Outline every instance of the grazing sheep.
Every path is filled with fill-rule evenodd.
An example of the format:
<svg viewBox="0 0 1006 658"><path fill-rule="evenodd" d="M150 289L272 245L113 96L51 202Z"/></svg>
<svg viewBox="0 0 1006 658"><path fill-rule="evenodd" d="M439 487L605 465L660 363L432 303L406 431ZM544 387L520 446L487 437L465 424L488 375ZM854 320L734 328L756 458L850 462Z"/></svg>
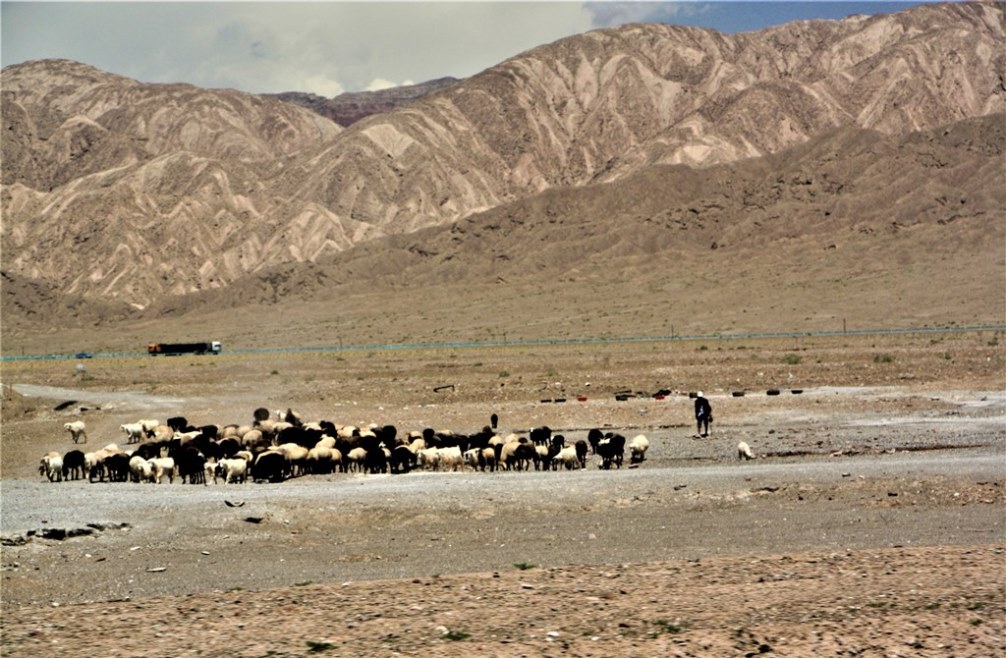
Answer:
<svg viewBox="0 0 1006 658"><path fill-rule="evenodd" d="M263 443L267 443L263 431L258 429L254 429L246 432L240 437L241 445L245 448L250 448Z"/></svg>
<svg viewBox="0 0 1006 658"><path fill-rule="evenodd" d="M142 419L137 421L143 428L146 438L153 438L156 434L157 429L160 425L159 421L155 419Z"/></svg>
<svg viewBox="0 0 1006 658"><path fill-rule="evenodd" d="M287 476L291 477L303 475L309 453L308 449L296 443L284 443L276 447L284 455L287 465Z"/></svg>
<svg viewBox="0 0 1006 658"><path fill-rule="evenodd" d="M746 442L742 441L738 443L737 448L738 459L749 460L754 459L754 455L749 445Z"/></svg>
<svg viewBox="0 0 1006 658"><path fill-rule="evenodd" d="M306 472L314 474L319 474L332 473L334 466L332 459L332 452L333 448L320 445L317 445L308 451L305 468Z"/></svg>
<svg viewBox="0 0 1006 658"><path fill-rule="evenodd" d="M248 471L248 461L240 458L221 459L217 464L213 476L214 483L216 484L217 477L223 477L226 485L234 482L245 483Z"/></svg>
<svg viewBox="0 0 1006 658"><path fill-rule="evenodd" d="M40 462L39 471L40 475L44 475L48 478L50 482L55 482L62 481L63 477L63 460L59 452L47 452L42 458Z"/></svg>
<svg viewBox="0 0 1006 658"><path fill-rule="evenodd" d="M89 481L93 482L96 476L100 481L104 481L106 475L105 462L110 456L123 453L115 444L111 444L99 450L93 452L85 453L84 458L84 467L88 474Z"/></svg>
<svg viewBox="0 0 1006 658"><path fill-rule="evenodd" d="M360 446L350 449L346 456L348 470L355 470L359 472L364 470L367 457L367 450Z"/></svg>
<svg viewBox="0 0 1006 658"><path fill-rule="evenodd" d="M236 439L240 437L238 430L240 427L234 424L230 424L225 426L220 429L219 437L221 440L229 438L234 438Z"/></svg>
<svg viewBox="0 0 1006 658"><path fill-rule="evenodd" d="M481 449L479 457L480 470L485 471L487 465L488 465L490 472L495 472L498 467L496 456L496 453L493 447L489 446Z"/></svg>
<svg viewBox="0 0 1006 658"><path fill-rule="evenodd" d="M532 428L529 432L530 439L533 445L547 445L551 439L552 431L547 425L540 428Z"/></svg>
<svg viewBox="0 0 1006 658"><path fill-rule="evenodd" d="M470 466L474 470L478 470L480 465L480 456L481 450L478 448L471 448L463 453L463 458L464 464Z"/></svg>
<svg viewBox="0 0 1006 658"><path fill-rule="evenodd" d="M160 484L165 474L168 478L169 484L173 483L174 478L176 475L176 469L175 460L171 457L160 457L148 460L153 471L153 482Z"/></svg>
<svg viewBox="0 0 1006 658"><path fill-rule="evenodd" d="M110 482L126 482L129 478L129 456L123 452L118 452L109 455L103 462L105 473Z"/></svg>
<svg viewBox="0 0 1006 658"><path fill-rule="evenodd" d="M63 469L62 471L63 479L71 479L70 474L74 480L81 479L84 475L84 453L79 450L70 450L63 457Z"/></svg>
<svg viewBox="0 0 1006 658"><path fill-rule="evenodd" d="M550 470L552 461L554 457L558 452L560 448L555 448L550 444L546 445L534 445L535 450L534 465L535 470Z"/></svg>
<svg viewBox="0 0 1006 658"><path fill-rule="evenodd" d="M507 470L526 470L535 456L534 448L526 437L521 437L515 440L511 440L504 443L500 451L498 459L499 465Z"/></svg>
<svg viewBox="0 0 1006 658"><path fill-rule="evenodd" d="M87 441L86 428L84 421L72 421L64 424L64 429L70 433L73 443L85 442Z"/></svg>
<svg viewBox="0 0 1006 658"><path fill-rule="evenodd" d="M286 465L286 459L282 452L271 450L267 450L259 454L252 465L251 472L253 481L259 481L280 482L285 479Z"/></svg>
<svg viewBox="0 0 1006 658"><path fill-rule="evenodd" d="M597 451L601 458L600 468L605 469L610 469L613 464L618 468L621 466L624 455L625 439L623 435L608 433L605 437L598 442Z"/></svg>
<svg viewBox="0 0 1006 658"><path fill-rule="evenodd" d="M166 424L159 424L155 429L153 438L158 441L170 440L175 432Z"/></svg>
<svg viewBox="0 0 1006 658"><path fill-rule="evenodd" d="M144 427L141 423L130 423L121 425L119 429L127 435L127 444L138 443L146 436L146 431Z"/></svg>
<svg viewBox="0 0 1006 658"><path fill-rule="evenodd" d="M637 464L645 460L645 455L649 447L649 441L645 435L640 434L633 438L628 445L630 452L630 464Z"/></svg>
<svg viewBox="0 0 1006 658"><path fill-rule="evenodd" d="M417 461L418 465L429 470L438 470L440 454L438 448L423 448L417 452Z"/></svg>
<svg viewBox="0 0 1006 658"><path fill-rule="evenodd" d="M575 442L574 447L582 468L586 469L586 463L588 451L588 443L582 439Z"/></svg>
<svg viewBox="0 0 1006 658"><path fill-rule="evenodd" d="M575 446L568 446L561 449L554 457L552 463L554 467L562 466L567 470L575 470L582 467L577 451Z"/></svg>
<svg viewBox="0 0 1006 658"><path fill-rule="evenodd" d="M449 469L456 472L459 468L463 468L464 462L460 448L457 446L452 446L438 449L439 465Z"/></svg>
<svg viewBox="0 0 1006 658"><path fill-rule="evenodd" d="M184 446L179 449L174 451L172 455L175 461L175 474L181 479L182 483L197 484L202 480L203 485L207 484L204 478L205 472L206 458L197 448L190 446Z"/></svg>
<svg viewBox="0 0 1006 658"><path fill-rule="evenodd" d="M154 482L154 472L153 467L149 461L140 455L133 455L128 464L131 477L133 482Z"/></svg>
<svg viewBox="0 0 1006 658"><path fill-rule="evenodd" d="M205 461L204 468L203 479L204 483L208 485L209 481L213 480L216 485L216 470L219 463L218 459L208 459Z"/></svg>
<svg viewBox="0 0 1006 658"><path fill-rule="evenodd" d="M293 426L301 426L301 415L289 408L285 412L278 409L275 413L278 421L288 423Z"/></svg>

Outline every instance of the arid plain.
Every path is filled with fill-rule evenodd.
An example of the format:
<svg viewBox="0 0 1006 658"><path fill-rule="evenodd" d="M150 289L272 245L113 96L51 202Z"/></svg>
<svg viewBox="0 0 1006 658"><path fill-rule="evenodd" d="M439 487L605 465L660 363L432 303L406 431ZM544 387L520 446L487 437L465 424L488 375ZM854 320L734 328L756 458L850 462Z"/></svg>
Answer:
<svg viewBox="0 0 1006 658"><path fill-rule="evenodd" d="M3 377L3 650L7 655L188 655L295 656L473 655L676 656L744 655L989 656L1004 650L1004 349L1001 332L978 332L410 350L224 354L218 357L140 357L4 363ZM602 472L593 460L584 471L307 476L280 484L208 485L48 483L36 471L42 452L73 447L61 424L85 418L92 448L119 439L118 425L139 417L184 414L193 424L247 422L257 406L296 409L306 417L345 423L393 423L402 431L427 427L474 432L496 412L507 431L546 425L574 440L594 426L650 437L653 446L641 466ZM695 439L688 393L699 388L713 400L715 420L711 438ZM59 541L38 535L44 528L86 528L89 522L102 529ZM737 462L735 446L742 439L755 448L755 461Z"/></svg>

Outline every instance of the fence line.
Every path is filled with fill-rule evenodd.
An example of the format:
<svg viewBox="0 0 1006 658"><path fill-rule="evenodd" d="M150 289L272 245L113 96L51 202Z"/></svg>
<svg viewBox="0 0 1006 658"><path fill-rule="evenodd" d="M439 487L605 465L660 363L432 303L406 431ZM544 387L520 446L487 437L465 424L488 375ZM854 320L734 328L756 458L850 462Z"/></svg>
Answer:
<svg viewBox="0 0 1006 658"><path fill-rule="evenodd" d="M715 340L751 340L775 338L828 337L988 332L1006 331L1006 324L947 327L888 328L839 330L730 333L628 337L547 338L541 339L424 343L412 343L334 346L259 348L250 348L223 350L227 354L252 354L318 352L348 352L371 351L456 349L607 344ZM39 355L0 355L0 362L43 360L72 360L76 358L74 354L43 354ZM95 353L93 358L121 358L146 356L147 352L130 353Z"/></svg>

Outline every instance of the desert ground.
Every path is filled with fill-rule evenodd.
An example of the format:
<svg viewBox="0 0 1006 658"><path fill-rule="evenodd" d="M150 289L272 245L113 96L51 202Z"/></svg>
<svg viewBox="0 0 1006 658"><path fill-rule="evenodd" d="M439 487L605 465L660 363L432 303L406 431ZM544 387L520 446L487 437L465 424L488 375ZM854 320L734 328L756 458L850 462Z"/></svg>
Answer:
<svg viewBox="0 0 1006 658"><path fill-rule="evenodd" d="M2 363L2 654L13 656L756 656L992 656L1006 653L1006 389L1006 353L1001 332L963 332L854 336L289 353L255 352L202 356L9 361ZM349 424L392 423L402 432L430 427L471 433L499 414L501 432L547 426L575 441L593 427L650 438L651 448L639 466L552 472L415 472L403 475L338 474L299 477L279 484L213 485L49 482L37 472L42 453L75 447L61 425L73 419L87 422L89 449L124 440L118 425L141 418L183 415L194 425L248 423L255 408L296 409L303 417ZM699 390L711 398L715 419L710 438L696 438L689 393ZM738 461L735 446L749 442L757 458Z"/></svg>

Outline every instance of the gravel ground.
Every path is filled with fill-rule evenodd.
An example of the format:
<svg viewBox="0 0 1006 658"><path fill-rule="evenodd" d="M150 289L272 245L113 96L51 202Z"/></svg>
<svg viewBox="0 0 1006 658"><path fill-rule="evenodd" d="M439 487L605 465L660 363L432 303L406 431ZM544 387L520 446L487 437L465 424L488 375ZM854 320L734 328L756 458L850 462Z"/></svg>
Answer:
<svg viewBox="0 0 1006 658"><path fill-rule="evenodd" d="M37 457L52 444L38 428L64 422L49 412L5 411L2 496L2 654L28 656L395 656L950 656L982 658L1005 653L1006 594L1002 578L1006 532L1006 394L988 389L836 385L782 398L713 396L719 422L708 440L692 438L686 400L595 401L563 406L511 401L491 406L515 426L544 422L575 440L600 416L627 435L646 432L653 446L639 468L547 473L433 473L309 476L278 484L214 485L147 485L41 481L36 471ZM358 404L354 416L384 418L408 429L419 423L462 428L478 425L489 407L475 400L435 406ZM171 411L145 399L123 399L87 418L98 447L127 413ZM759 457L753 462L736 461L736 441L750 442ZM251 408L251 398L238 396L215 407ZM170 393L171 405L200 400Z"/></svg>

